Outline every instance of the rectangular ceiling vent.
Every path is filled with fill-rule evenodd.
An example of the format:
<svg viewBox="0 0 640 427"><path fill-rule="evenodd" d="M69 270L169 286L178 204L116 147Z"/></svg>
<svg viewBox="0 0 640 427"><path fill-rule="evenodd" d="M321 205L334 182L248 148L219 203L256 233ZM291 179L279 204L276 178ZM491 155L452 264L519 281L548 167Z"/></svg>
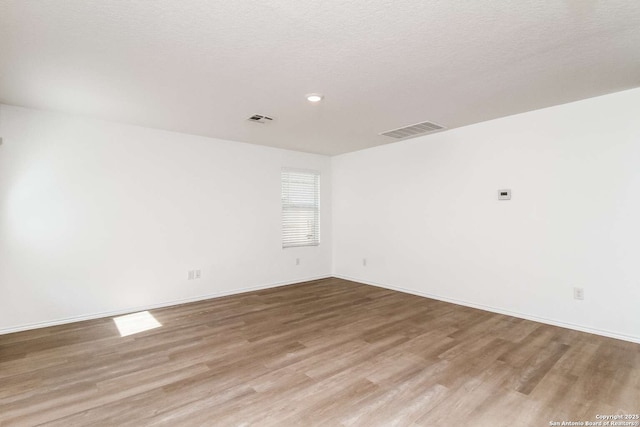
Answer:
<svg viewBox="0 0 640 427"><path fill-rule="evenodd" d="M274 120L273 118L265 115L255 114L248 118L249 121L257 123L266 123Z"/></svg>
<svg viewBox="0 0 640 427"><path fill-rule="evenodd" d="M447 129L443 126L439 125L432 122L423 122L387 131L380 133L380 135L386 136L394 138L399 139L414 137L423 135L445 129Z"/></svg>

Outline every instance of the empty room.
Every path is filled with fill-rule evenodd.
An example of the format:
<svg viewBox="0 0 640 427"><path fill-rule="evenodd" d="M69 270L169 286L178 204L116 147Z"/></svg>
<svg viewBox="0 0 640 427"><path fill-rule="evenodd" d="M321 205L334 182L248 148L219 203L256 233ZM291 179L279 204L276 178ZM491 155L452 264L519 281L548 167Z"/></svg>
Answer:
<svg viewBox="0 0 640 427"><path fill-rule="evenodd" d="M478 1L402 0L339 1L85 0L0 0L0 426L621 426L640 426L640 3L636 0Z"/></svg>

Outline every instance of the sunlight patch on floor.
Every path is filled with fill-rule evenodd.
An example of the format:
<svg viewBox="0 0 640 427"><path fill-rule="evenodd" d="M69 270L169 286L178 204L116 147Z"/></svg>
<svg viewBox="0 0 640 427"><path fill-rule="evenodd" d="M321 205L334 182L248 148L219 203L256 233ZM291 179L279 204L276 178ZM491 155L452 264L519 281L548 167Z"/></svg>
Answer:
<svg viewBox="0 0 640 427"><path fill-rule="evenodd" d="M157 328L162 326L147 310L142 312L134 313L113 318L113 319L120 334L123 337Z"/></svg>

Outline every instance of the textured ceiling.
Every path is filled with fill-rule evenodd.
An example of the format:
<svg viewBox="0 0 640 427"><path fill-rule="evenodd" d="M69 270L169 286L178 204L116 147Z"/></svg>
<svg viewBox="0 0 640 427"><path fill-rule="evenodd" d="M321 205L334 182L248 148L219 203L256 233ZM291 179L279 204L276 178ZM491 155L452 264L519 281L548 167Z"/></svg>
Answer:
<svg viewBox="0 0 640 427"><path fill-rule="evenodd" d="M640 0L593 0L515 1L389 0L304 2L297 0L254 1L168 0L0 0L0 103L80 114L114 121L323 154L337 154L395 141L377 133L422 121L431 121L453 128L508 115L640 86ZM253 112L273 116L276 121L263 125L245 121ZM326 99L318 105L308 104L303 95L312 92L324 93Z"/></svg>

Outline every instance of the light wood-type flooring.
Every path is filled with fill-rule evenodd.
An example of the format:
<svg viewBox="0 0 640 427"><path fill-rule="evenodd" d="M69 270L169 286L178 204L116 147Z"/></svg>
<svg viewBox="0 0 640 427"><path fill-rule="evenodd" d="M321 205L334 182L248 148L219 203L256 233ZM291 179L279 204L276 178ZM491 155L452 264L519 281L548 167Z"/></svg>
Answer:
<svg viewBox="0 0 640 427"><path fill-rule="evenodd" d="M546 325L338 279L327 279L159 309L151 312L163 327L121 338L111 318L101 319L0 336L0 425L26 426L197 426L316 426L549 426L552 421L597 421L596 415L640 414L640 345Z"/></svg>

